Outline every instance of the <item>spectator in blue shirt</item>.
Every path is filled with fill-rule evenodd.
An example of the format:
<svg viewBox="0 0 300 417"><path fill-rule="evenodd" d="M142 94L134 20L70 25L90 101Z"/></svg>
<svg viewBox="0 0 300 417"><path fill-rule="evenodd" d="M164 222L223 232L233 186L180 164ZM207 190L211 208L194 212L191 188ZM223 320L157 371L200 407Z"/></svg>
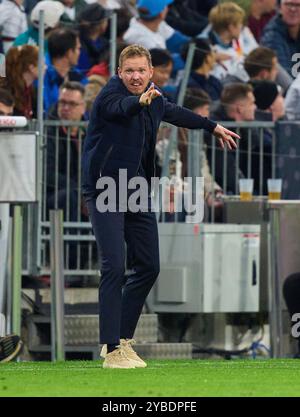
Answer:
<svg viewBox="0 0 300 417"><path fill-rule="evenodd" d="M50 60L51 64L47 68L44 79L44 109L46 114L51 107L57 103L58 99L60 86L66 81L78 81L84 84L86 83L86 79L82 73L74 67L77 65L81 47L78 33L72 29L66 28L60 28L51 33L48 39L48 47Z"/></svg>

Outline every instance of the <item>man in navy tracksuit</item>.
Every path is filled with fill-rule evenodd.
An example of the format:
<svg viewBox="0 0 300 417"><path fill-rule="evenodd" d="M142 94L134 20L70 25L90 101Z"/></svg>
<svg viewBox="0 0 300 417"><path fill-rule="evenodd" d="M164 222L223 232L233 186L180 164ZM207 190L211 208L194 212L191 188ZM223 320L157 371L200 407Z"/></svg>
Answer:
<svg viewBox="0 0 300 417"><path fill-rule="evenodd" d="M106 358L102 367L111 368L126 368L145 367L146 363L140 358L132 348L134 332L146 298L159 273L159 255L157 226L155 213L141 211L136 213L122 210L101 212L97 209L96 201L99 194L96 184L100 177L112 177L118 186L119 169L126 169L128 181L133 177L140 176L146 178L149 184L154 174L154 164L156 133L162 120L176 125L193 129L203 128L212 133L220 140L221 146L225 144L231 149L237 147L232 137L238 136L219 125L188 110L168 102L150 81L153 73L150 52L140 45L131 45L123 50L119 59L118 75L113 77L103 89L96 99L92 111L82 158L83 174L83 190L97 244L101 266L101 279L99 291L100 343L104 345L100 355ZM132 259L132 272L124 284L125 254L125 240Z"/></svg>

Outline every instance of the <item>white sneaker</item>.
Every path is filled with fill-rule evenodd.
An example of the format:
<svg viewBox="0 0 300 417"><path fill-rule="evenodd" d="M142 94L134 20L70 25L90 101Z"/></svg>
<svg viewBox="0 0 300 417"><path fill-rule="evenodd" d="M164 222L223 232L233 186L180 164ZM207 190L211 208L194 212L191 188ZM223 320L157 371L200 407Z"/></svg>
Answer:
<svg viewBox="0 0 300 417"><path fill-rule="evenodd" d="M103 363L103 368L109 368L130 369L135 368L134 362L128 359L122 347L119 345L118 347L111 352L106 354L105 359Z"/></svg>
<svg viewBox="0 0 300 417"><path fill-rule="evenodd" d="M143 361L134 350L132 347L132 345L134 345L136 343L134 339L120 339L120 344L125 353L127 358L131 360L135 365L135 367L145 368L147 366L146 362Z"/></svg>

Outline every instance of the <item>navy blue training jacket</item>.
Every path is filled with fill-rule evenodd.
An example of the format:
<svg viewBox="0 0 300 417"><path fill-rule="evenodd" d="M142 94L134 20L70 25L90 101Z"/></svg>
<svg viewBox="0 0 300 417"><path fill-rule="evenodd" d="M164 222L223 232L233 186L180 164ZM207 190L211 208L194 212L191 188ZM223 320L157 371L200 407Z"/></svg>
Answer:
<svg viewBox="0 0 300 417"><path fill-rule="evenodd" d="M82 159L82 190L84 195L91 195L96 194L96 183L100 176L109 176L118 179L119 169L127 169L128 180L137 175L141 160L145 137L144 112L149 108L152 125L152 131L151 146L153 158L153 162L149 163L149 169L146 173L148 179L154 175L154 152L157 131L162 120L163 121L182 127L193 129L204 129L212 133L217 124L188 110L172 103L162 96L154 99L150 106L140 106L139 101L140 97L131 94L118 76L114 76L101 91L94 103L84 144Z"/></svg>

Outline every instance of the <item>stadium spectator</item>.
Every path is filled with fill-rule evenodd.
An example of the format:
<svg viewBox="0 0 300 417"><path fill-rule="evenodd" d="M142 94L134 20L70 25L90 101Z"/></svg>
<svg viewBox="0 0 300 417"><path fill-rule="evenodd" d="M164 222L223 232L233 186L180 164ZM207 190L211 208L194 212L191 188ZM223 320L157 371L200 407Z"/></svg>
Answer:
<svg viewBox="0 0 300 417"><path fill-rule="evenodd" d="M70 133L62 124L59 129L58 151L57 149L56 128L49 128L47 134L47 197L48 209L59 208L64 210L64 219L72 221L79 220L77 211L79 174L78 167L81 141L84 135L82 128L76 127L71 128ZM59 98L57 106L53 108L50 114L51 119L55 120L79 122L83 120L86 108L84 100L85 90L84 86L77 82L66 82L61 87L59 93ZM55 189L56 179L58 175L58 190Z"/></svg>
<svg viewBox="0 0 300 417"><path fill-rule="evenodd" d="M86 84L86 80L83 74L75 68L78 62L81 47L78 33L72 29L66 28L59 28L52 31L48 38L48 45L50 62L45 73L44 82L44 110L47 113L51 107L57 103L58 99L60 86L66 81L78 81Z"/></svg>
<svg viewBox="0 0 300 417"><path fill-rule="evenodd" d="M76 126L68 128L64 125L64 122L79 122L84 121L86 108L84 99L85 93L85 87L78 82L69 82L64 83L60 88L58 104L52 110L50 114L50 119L60 121L60 125L57 136L57 127L49 127L47 133L47 217L50 210L56 208L63 210L63 216L65 221L87 221L87 212L81 198L80 187L80 159L82 143L85 136L85 128ZM72 269L76 268L78 259L77 244L72 242L68 244L68 267ZM83 285L82 277L67 277L65 285L78 287ZM80 259L86 261L87 254L83 245Z"/></svg>
<svg viewBox="0 0 300 417"><path fill-rule="evenodd" d="M4 89L5 88L0 88L0 116L11 116L13 115L14 107L14 101L13 97L10 92Z"/></svg>
<svg viewBox="0 0 300 417"><path fill-rule="evenodd" d="M177 87L173 85L169 84L173 67L173 62L171 54L167 50L155 48L150 50L151 58L152 58L153 72L152 81L162 90L164 94L172 100L175 100L177 92Z"/></svg>
<svg viewBox="0 0 300 417"><path fill-rule="evenodd" d="M84 97L86 105L87 114L87 118L89 118L89 115L92 109L93 104L97 96L101 90L106 84L108 80L108 77L95 73L91 73L87 78L87 83L85 87L85 97Z"/></svg>
<svg viewBox="0 0 300 417"><path fill-rule="evenodd" d="M223 85L229 84L235 82L247 82L250 80L266 80L275 81L278 74L278 62L276 54L272 49L265 47L259 46L249 53L246 57L242 65L235 68L235 70L228 74L226 76L222 81Z"/></svg>
<svg viewBox="0 0 300 417"><path fill-rule="evenodd" d="M244 67L248 74L251 80L264 80L275 81L278 74L278 62L277 57L275 52L269 48L263 47L259 47L255 49L245 58Z"/></svg>
<svg viewBox="0 0 300 417"><path fill-rule="evenodd" d="M219 109L214 113L218 115L218 120L229 120L238 122L243 121L250 121L254 120L254 113L256 108L254 96L252 86L240 83L235 83L225 87L222 93L221 98Z"/></svg>
<svg viewBox="0 0 300 417"><path fill-rule="evenodd" d="M212 8L209 14L209 21L212 27L208 27L202 34L202 37L208 37L215 50L219 54L225 54L229 59L223 60L217 59L217 64L212 73L214 75L219 79L224 78L228 72L231 73L242 60L244 55L248 54L252 50L257 47L257 43L254 37L248 27L243 27L245 17L245 13L243 9L233 2L225 2Z"/></svg>
<svg viewBox="0 0 300 417"><path fill-rule="evenodd" d="M3 53L7 53L8 49L10 48L17 37L22 33L26 31L28 27L27 22L25 11L23 5L23 0L4 0L0 5L0 18L1 38L0 53L2 48Z"/></svg>
<svg viewBox="0 0 300 417"><path fill-rule="evenodd" d="M59 1L63 4L64 8L64 12L60 19L61 22L68 25L71 25L78 21L78 17L82 10L86 9L87 3L85 0L57 0L55 1Z"/></svg>
<svg viewBox="0 0 300 417"><path fill-rule="evenodd" d="M221 188L213 179L207 159L207 151L205 146L200 155L202 170L201 175L204 179L204 184L205 200L209 208L214 204L215 208L220 208L222 205L221 198L223 193ZM196 88L187 88L183 106L204 117L209 117L211 100L208 94L203 90ZM184 128L179 128L179 143L178 147L180 154L182 165L182 177L188 177L187 162L188 130ZM218 218L220 213L215 213L216 217ZM215 198L213 199L212 197L214 192Z"/></svg>
<svg viewBox="0 0 300 417"><path fill-rule="evenodd" d="M91 67L98 64L106 58L104 54L106 53L109 48L109 41L103 36L107 29L108 25L108 18L112 12L105 9L98 3L92 3L94 4L87 5L80 13L78 17L81 47L81 50L77 66L85 75Z"/></svg>
<svg viewBox="0 0 300 417"><path fill-rule="evenodd" d="M15 106L14 115L21 115L30 119L36 117L37 111L36 91L33 84L38 77L38 47L30 45L24 45L19 47L11 47L6 56L6 78L0 78L0 86L10 91L14 99Z"/></svg>
<svg viewBox="0 0 300 417"><path fill-rule="evenodd" d="M248 84L238 83L234 83L224 87L221 96L221 100L219 105L212 113L211 117L221 121L232 121L236 122L247 121L253 121L255 118L255 109L256 111L255 99L252 86ZM237 190L236 185L236 180L235 171L238 170L238 176L241 177L245 176L247 164L246 156L247 147L248 145L246 140L241 140L239 144L240 146L240 163L238 167L236 164L236 159L234 154L230 150L227 154L227 170L226 174L227 182L227 189L223 191L229 194L235 194ZM223 174L224 164L223 155L218 148L216 148L215 157L215 179L218 184L223 184L224 172ZM211 168L212 158L212 152L210 136L207 141L208 148L207 149L208 160ZM247 131L241 130L240 134L242 138L247 138ZM253 146L258 145L253 139Z"/></svg>
<svg viewBox="0 0 300 417"><path fill-rule="evenodd" d="M40 11L43 10L44 12L45 36L45 54L48 50L48 45L47 38L52 30L58 26L60 18L62 15L64 10L63 6L59 1L55 2L52 0L44 0L37 3L35 7L32 10L30 17L31 25L27 31L19 35L14 42L13 46L18 46L26 44L34 45L38 45L38 40L39 34L38 29L39 25Z"/></svg>
<svg viewBox="0 0 300 417"><path fill-rule="evenodd" d="M300 39L299 35L300 23L300 0L282 0L279 13L271 19L271 20L265 27L261 39L261 44L270 48L276 52L279 62L288 73L293 75L292 70L295 61L293 61L293 55L299 52Z"/></svg>
<svg viewBox="0 0 300 417"><path fill-rule="evenodd" d="M177 31L176 31L167 24L165 20L168 12L168 7L174 0L138 0L137 4L138 18L134 17L131 19L129 28L124 35L123 39L128 44L133 44L138 40L139 44L140 44L148 49L158 48L163 49L168 49L172 54L175 70L184 68L182 61L178 55L183 44L187 42L190 38Z"/></svg>
<svg viewBox="0 0 300 417"><path fill-rule="evenodd" d="M288 120L300 120L300 74L298 74L288 90L285 99L286 115Z"/></svg>
<svg viewBox="0 0 300 417"><path fill-rule="evenodd" d="M281 93L281 89L275 82L263 80L257 80L251 82L253 89L253 93L255 97L255 103L257 107L256 119L261 120L268 120L276 122L285 117L285 112L284 99ZM273 132L268 129L263 129L263 174L262 172L263 180L263 194L267 195L267 179L272 177L272 150ZM260 157L261 149L258 145L252 156L253 162L253 166L259 166L260 162ZM258 191L259 189L259 170L253 170L254 185L254 189Z"/></svg>
<svg viewBox="0 0 300 417"><path fill-rule="evenodd" d="M123 39L124 35L128 29L130 25L130 21L132 17L132 16L128 10L129 9L121 8L114 11L116 13L117 17L117 40L120 44L120 42L124 42ZM110 27L109 27L106 33L106 36L109 37Z"/></svg>
<svg viewBox="0 0 300 417"><path fill-rule="evenodd" d="M199 35L202 31L208 24L208 18L200 14L194 10L190 9L186 1L180 0L174 0L169 7L169 11L166 18L166 22L173 28L188 36L195 36Z"/></svg>
<svg viewBox="0 0 300 417"><path fill-rule="evenodd" d="M194 54L191 70L191 72L188 83L188 87L199 88L205 91L209 96L213 100L219 100L222 90L222 85L220 81L215 76L211 75L211 71L212 71L216 63L215 53L212 49L208 41L204 39L196 38L191 42L194 42L196 47ZM189 46L187 43L183 48L182 53L182 57L185 61L187 57Z"/></svg>
<svg viewBox="0 0 300 417"><path fill-rule="evenodd" d="M17 357L20 353L23 345L22 340L21 342L20 337L14 334L10 334L3 337L0 337L0 363L5 363L11 361Z"/></svg>
<svg viewBox="0 0 300 417"><path fill-rule="evenodd" d="M248 24L247 22L249 28L253 34L257 42L259 43L263 30L266 25L270 20L276 13L277 4L277 0L251 0L250 8L250 12L248 16Z"/></svg>
<svg viewBox="0 0 300 417"><path fill-rule="evenodd" d="M266 112L270 114L270 118L275 122L281 119L285 116L285 107L284 98L281 93L281 89L275 82L264 80L255 80L251 82L253 87L253 91L255 98L255 102L258 110Z"/></svg>

